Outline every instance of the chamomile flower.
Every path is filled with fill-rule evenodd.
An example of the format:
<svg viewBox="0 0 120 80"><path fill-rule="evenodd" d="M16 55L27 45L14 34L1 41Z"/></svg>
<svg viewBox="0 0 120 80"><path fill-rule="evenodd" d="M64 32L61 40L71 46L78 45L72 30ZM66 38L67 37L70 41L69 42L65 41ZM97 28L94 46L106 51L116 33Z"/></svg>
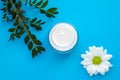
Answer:
<svg viewBox="0 0 120 80"><path fill-rule="evenodd" d="M107 50L105 50L107 49L103 50L103 47L99 47L91 46L93 47L89 47L89 51L86 51L86 54L82 54L81 56L83 59L83 61L81 61L81 65L82 64L85 69L86 67L87 72L91 75L89 76L95 75L99 73L103 75L106 74L104 73L109 71L109 67L112 67L112 64L107 60L109 60L113 57L111 56L113 55L107 54Z"/></svg>

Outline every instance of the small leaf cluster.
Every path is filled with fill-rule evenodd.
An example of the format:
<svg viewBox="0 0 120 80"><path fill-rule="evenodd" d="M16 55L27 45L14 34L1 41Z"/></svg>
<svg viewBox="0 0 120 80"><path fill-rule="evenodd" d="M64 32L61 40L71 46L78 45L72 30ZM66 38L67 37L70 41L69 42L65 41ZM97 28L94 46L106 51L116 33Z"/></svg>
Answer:
<svg viewBox="0 0 120 80"><path fill-rule="evenodd" d="M43 51L45 51L45 47L44 49L42 46L41 40L40 42L33 33L32 35L30 31L29 33L30 35L29 36L27 35L24 39L25 44L28 45L28 49L32 51L32 57L34 57Z"/></svg>
<svg viewBox="0 0 120 80"><path fill-rule="evenodd" d="M30 26L34 28L39 31L40 30L42 30L41 24L42 25L46 23L41 21L43 20L37 20L37 18L33 18L30 22Z"/></svg>
<svg viewBox="0 0 120 80"><path fill-rule="evenodd" d="M43 1L45 0L40 0L38 3L37 0L33 0L33 1L30 0L29 3L30 5L35 7L35 8L39 9L39 10L43 15L44 13L47 17L51 17L55 18L55 14L58 14L57 9L56 7L53 7L46 10L44 9L48 4L48 0Z"/></svg>
<svg viewBox="0 0 120 80"><path fill-rule="evenodd" d="M3 4L4 7L1 9L4 13L3 12L3 17L2 17L4 21L11 22L13 22L13 26L15 27L13 27L8 30L11 34L10 35L10 39L8 40L14 40L16 38L22 38L20 37L24 34L26 34L25 39L24 37L24 42L28 47L28 48L32 53L32 57L34 57L43 51L45 51L45 49L42 45L42 42L36 38L36 36L30 31L30 27L31 27L38 31L41 30L42 30L42 25L46 23L45 22L35 17L36 18L30 18L25 16L24 14L26 11L20 7L23 5L23 1L25 2L25 5L29 4L31 6L35 7L35 9L39 9L41 14L45 14L47 18L48 17L55 17L55 14L59 13L57 12L57 8L49 8L48 10L44 10L44 9L47 5L48 4L48 0L40 0L38 3L37 0L5 0L1 0Z"/></svg>

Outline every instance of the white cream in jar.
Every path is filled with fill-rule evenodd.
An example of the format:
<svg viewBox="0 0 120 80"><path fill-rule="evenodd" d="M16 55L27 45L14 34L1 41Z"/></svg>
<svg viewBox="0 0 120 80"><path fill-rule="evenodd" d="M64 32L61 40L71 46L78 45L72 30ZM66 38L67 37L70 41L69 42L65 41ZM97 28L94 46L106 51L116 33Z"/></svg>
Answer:
<svg viewBox="0 0 120 80"><path fill-rule="evenodd" d="M77 41L77 33L75 29L74 30L73 26L67 23L59 23L55 25L51 30L49 35L49 39L50 43L54 49L58 50L59 51L68 51L72 49L75 45Z"/></svg>

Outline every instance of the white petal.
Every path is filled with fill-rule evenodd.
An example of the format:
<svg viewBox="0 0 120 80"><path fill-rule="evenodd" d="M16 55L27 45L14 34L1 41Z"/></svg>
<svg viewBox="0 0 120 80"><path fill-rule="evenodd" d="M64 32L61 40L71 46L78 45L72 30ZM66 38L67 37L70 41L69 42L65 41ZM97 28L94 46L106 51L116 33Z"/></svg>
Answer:
<svg viewBox="0 0 120 80"><path fill-rule="evenodd" d="M81 54L81 57L86 60L91 60L92 59L92 55L88 54Z"/></svg>
<svg viewBox="0 0 120 80"><path fill-rule="evenodd" d="M93 51L97 48L94 46L91 47L90 45L89 50L91 52L95 52Z"/></svg>
<svg viewBox="0 0 120 80"><path fill-rule="evenodd" d="M96 51L98 56L100 56L104 54L103 47L101 46L102 47L97 47Z"/></svg>
<svg viewBox="0 0 120 80"><path fill-rule="evenodd" d="M87 55L85 54L81 54L82 59L83 58L87 58Z"/></svg>
<svg viewBox="0 0 120 80"><path fill-rule="evenodd" d="M95 73L93 74L97 75L98 73L97 69L97 65L94 65L95 71Z"/></svg>
<svg viewBox="0 0 120 80"><path fill-rule="evenodd" d="M107 67L112 67L112 64L111 63L107 61L103 61L102 64L109 66Z"/></svg>
<svg viewBox="0 0 120 80"><path fill-rule="evenodd" d="M100 56L102 57L103 56L107 54L107 49L104 49L106 50L102 51Z"/></svg>
<svg viewBox="0 0 120 80"><path fill-rule="evenodd" d="M89 50L90 52L94 50L94 48L97 48L94 46L89 46Z"/></svg>
<svg viewBox="0 0 120 80"><path fill-rule="evenodd" d="M95 65L90 65L86 68L87 70L90 75L91 76L96 73L96 69Z"/></svg>
<svg viewBox="0 0 120 80"><path fill-rule="evenodd" d="M86 66L92 64L92 61L88 61L87 59L87 61L85 60L80 62L82 63L81 64Z"/></svg>
<svg viewBox="0 0 120 80"><path fill-rule="evenodd" d="M100 74L104 75L105 73L104 69L100 64L97 68L97 70Z"/></svg>
<svg viewBox="0 0 120 80"><path fill-rule="evenodd" d="M86 66L86 65L82 67L84 68L88 67Z"/></svg>
<svg viewBox="0 0 120 80"><path fill-rule="evenodd" d="M96 68L96 70L95 75L99 74L98 73Z"/></svg>
<svg viewBox="0 0 120 80"><path fill-rule="evenodd" d="M104 54L106 55L102 56L102 60L105 61L110 60L112 57L112 55L108 54Z"/></svg>
<svg viewBox="0 0 120 80"><path fill-rule="evenodd" d="M105 55L107 53L107 49L105 49L104 52Z"/></svg>
<svg viewBox="0 0 120 80"><path fill-rule="evenodd" d="M95 54L96 48L95 46L91 47L90 45L89 49L90 53Z"/></svg>
<svg viewBox="0 0 120 80"><path fill-rule="evenodd" d="M101 67L105 70L103 71L108 72L109 71L109 67L107 65L101 64Z"/></svg>
<svg viewBox="0 0 120 80"><path fill-rule="evenodd" d="M100 47L99 47L102 52L103 50L103 46L102 46Z"/></svg>
<svg viewBox="0 0 120 80"><path fill-rule="evenodd" d="M88 58L92 59L93 57L93 55L88 51L86 51L86 56L87 54Z"/></svg>
<svg viewBox="0 0 120 80"><path fill-rule="evenodd" d="M102 47L99 48L99 47L92 46L94 47L89 47L89 49L90 53L94 55L95 56L100 56L102 51L102 49L101 51Z"/></svg>

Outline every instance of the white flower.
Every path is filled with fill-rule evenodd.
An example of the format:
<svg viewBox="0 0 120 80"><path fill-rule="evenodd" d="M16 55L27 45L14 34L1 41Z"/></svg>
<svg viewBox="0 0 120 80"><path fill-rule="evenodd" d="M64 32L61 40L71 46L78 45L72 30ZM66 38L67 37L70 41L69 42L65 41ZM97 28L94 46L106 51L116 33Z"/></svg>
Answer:
<svg viewBox="0 0 120 80"><path fill-rule="evenodd" d="M93 47L89 47L89 51L86 51L86 54L82 54L81 57L85 60L81 61L82 66L83 64L84 66L82 67L86 68L87 72L91 75L89 76L95 75L99 73L103 75L106 74L104 73L109 71L109 67L112 67L112 64L107 60L109 60L113 57L111 56L113 55L107 54L107 50L105 50L107 49L103 50L103 47L99 47L91 46Z"/></svg>

